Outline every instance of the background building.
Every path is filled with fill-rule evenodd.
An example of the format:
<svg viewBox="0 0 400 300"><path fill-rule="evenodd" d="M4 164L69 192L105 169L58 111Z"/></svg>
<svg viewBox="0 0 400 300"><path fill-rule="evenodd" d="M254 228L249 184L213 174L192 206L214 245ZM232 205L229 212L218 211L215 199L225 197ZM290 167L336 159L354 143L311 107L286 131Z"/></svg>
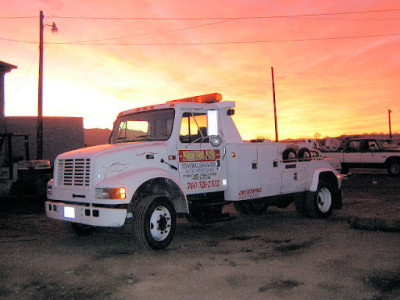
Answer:
<svg viewBox="0 0 400 300"><path fill-rule="evenodd" d="M52 164L56 156L64 152L84 147L85 145L84 136L83 117L43 117L43 159L50 160ZM4 112L4 75L12 70L17 68L17 66L0 61L0 145L3 146L3 138L4 134L15 134L28 135L29 143L29 155L30 159L37 159L37 117L21 116L5 117ZM13 149L11 149L13 156L18 156L24 152L23 139L16 139L12 145ZM10 151L10 149L0 149L0 155L5 155L5 151Z"/></svg>
<svg viewBox="0 0 400 300"><path fill-rule="evenodd" d="M85 146L84 139L83 117L43 117L43 159L50 160L52 164L56 156L64 152L84 147ZM37 159L37 117L22 116L20 117L4 117L5 124L4 129L1 133L8 133L28 135L29 139L30 159ZM16 153L21 153L20 149L14 149ZM14 147L19 147L17 143Z"/></svg>

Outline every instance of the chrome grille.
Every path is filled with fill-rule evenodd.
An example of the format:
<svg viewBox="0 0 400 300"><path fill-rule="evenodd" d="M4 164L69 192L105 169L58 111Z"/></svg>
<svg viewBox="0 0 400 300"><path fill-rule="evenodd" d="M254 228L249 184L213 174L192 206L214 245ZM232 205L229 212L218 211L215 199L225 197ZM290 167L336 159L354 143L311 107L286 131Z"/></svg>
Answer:
<svg viewBox="0 0 400 300"><path fill-rule="evenodd" d="M56 168L56 172L55 177L57 185L74 186L80 186L84 187L90 185L90 159L60 159L57 163Z"/></svg>

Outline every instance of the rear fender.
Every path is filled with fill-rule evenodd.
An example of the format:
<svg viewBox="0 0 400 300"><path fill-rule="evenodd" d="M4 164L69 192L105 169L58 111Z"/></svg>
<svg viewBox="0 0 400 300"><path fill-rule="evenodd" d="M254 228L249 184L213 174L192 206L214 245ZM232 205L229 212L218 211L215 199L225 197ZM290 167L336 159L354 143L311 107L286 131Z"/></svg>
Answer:
<svg viewBox="0 0 400 300"><path fill-rule="evenodd" d="M326 181L331 183L334 190L333 192L334 208L339 209L342 207L342 200L340 186L341 188L341 181L342 180L337 177L338 173L328 168L322 168L315 170L313 178L309 191L311 192L315 192L317 191L319 182L322 180Z"/></svg>
<svg viewBox="0 0 400 300"><path fill-rule="evenodd" d="M389 165L392 161L400 161L400 155L398 156L393 156L387 157L384 163L385 165Z"/></svg>
<svg viewBox="0 0 400 300"><path fill-rule="evenodd" d="M335 172L332 171L332 169L326 168L319 168L314 171L314 172L312 181L310 186L309 191L313 192L317 191L318 186L320 178L320 175L323 173L331 173L331 174L336 180L337 184L337 188L341 187L339 182L337 182L337 177L335 173Z"/></svg>

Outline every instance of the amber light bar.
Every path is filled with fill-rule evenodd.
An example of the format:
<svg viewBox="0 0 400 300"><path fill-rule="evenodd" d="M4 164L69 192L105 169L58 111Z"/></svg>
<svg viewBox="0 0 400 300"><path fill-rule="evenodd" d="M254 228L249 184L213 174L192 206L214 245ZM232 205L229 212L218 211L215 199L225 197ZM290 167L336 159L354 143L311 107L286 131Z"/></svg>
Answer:
<svg viewBox="0 0 400 300"><path fill-rule="evenodd" d="M213 103L222 101L222 95L219 93L210 93L212 94L207 94L196 96L185 98L175 100L167 101L167 103L182 102L188 102L207 103Z"/></svg>

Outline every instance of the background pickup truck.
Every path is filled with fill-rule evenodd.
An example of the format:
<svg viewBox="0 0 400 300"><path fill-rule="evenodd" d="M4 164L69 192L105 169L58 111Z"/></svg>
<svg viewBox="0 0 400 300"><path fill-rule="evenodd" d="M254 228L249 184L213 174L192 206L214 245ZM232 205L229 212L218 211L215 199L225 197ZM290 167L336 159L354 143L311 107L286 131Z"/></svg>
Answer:
<svg viewBox="0 0 400 300"><path fill-rule="evenodd" d="M343 146L336 151L322 151L322 156L328 158L336 160L340 162L342 170L341 173L347 173L350 168L386 168L389 174L393 176L400 176L400 148L399 144L390 139L356 138L358 139L352 139L345 141Z"/></svg>

